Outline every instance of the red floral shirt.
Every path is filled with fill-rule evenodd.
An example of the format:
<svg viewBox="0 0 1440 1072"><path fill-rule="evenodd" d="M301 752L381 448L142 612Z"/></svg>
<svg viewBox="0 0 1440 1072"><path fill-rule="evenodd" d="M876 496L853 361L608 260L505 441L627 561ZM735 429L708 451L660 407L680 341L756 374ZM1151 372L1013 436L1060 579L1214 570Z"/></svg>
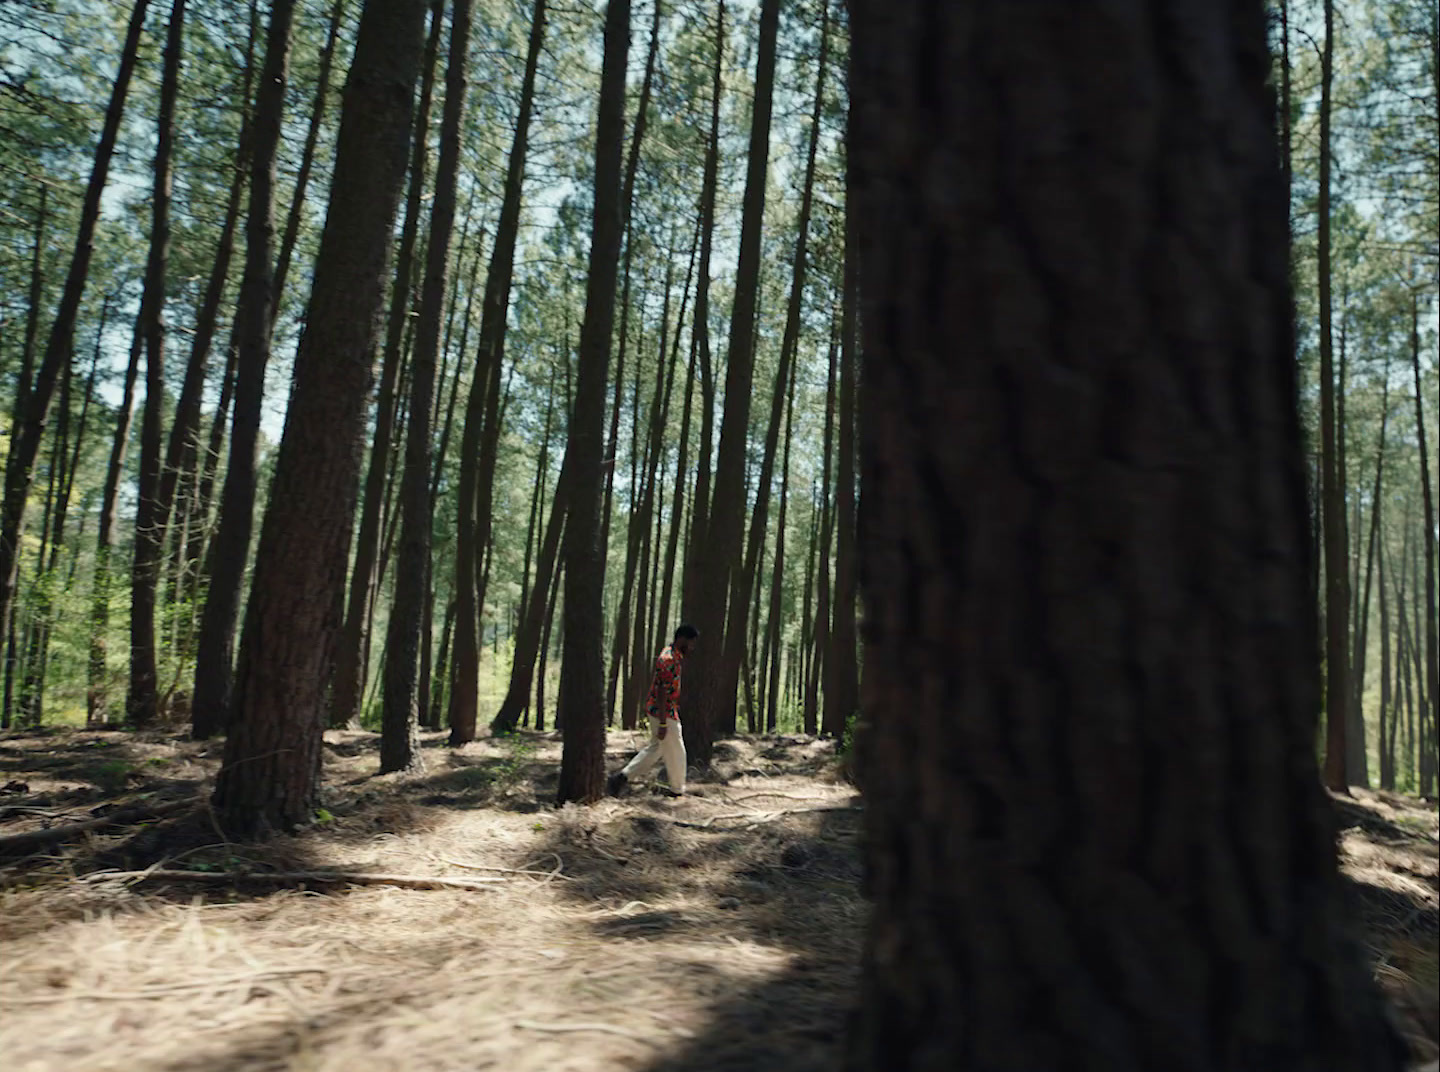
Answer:
<svg viewBox="0 0 1440 1072"><path fill-rule="evenodd" d="M655 662L654 673L647 700L647 713L652 717L679 720L678 703L680 694L681 672L684 654L672 646L666 646Z"/></svg>

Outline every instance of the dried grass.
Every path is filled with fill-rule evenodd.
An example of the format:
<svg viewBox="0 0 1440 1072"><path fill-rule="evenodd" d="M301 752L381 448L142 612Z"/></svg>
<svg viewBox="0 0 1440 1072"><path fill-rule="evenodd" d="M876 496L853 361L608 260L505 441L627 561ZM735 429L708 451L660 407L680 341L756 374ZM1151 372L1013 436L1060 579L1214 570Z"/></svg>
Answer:
<svg viewBox="0 0 1440 1072"><path fill-rule="evenodd" d="M372 734L326 734L327 823L259 846L232 846L217 833L204 810L139 831L101 831L0 871L0 1056L8 1072L405 1069L591 1072L598 1070L830 1069L837 1066L863 923L853 790L837 777L830 747L799 738L727 742L702 798L662 799L641 793L588 808L550 807L559 743L545 736L479 742L452 753L427 736L428 770L376 777ZM1420 1057L1435 1056L1435 909L1434 817L1402 800L1359 797L1357 825L1344 838L1347 871L1355 878L1382 981ZM157 735L83 734L0 743L5 768L32 785L0 823L6 833L81 815L100 798L196 795L218 760L203 746ZM471 880L494 877L484 891L401 889L385 886L272 889L218 882L73 880L106 868L134 871L156 866L179 870L359 871ZM143 774L98 797L91 774L117 781L117 762ZM104 772L88 761L90 748L107 756Z"/></svg>

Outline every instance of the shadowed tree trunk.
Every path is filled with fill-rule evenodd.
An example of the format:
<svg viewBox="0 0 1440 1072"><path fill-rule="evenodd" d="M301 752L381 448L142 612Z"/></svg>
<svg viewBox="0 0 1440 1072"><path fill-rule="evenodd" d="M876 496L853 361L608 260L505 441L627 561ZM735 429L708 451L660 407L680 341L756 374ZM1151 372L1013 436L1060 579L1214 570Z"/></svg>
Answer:
<svg viewBox="0 0 1440 1072"><path fill-rule="evenodd" d="M824 721L842 734L847 733L859 708L859 685L857 641L857 605L855 460L857 340L858 257L855 242L856 220L846 213L841 322L836 490L835 495L835 575L833 616L824 695Z"/></svg>
<svg viewBox="0 0 1440 1072"><path fill-rule="evenodd" d="M46 225L48 221L48 184L41 182L36 214L26 318L23 340L21 366L17 376L12 414L12 428L17 428L23 423L26 403L31 392L35 354L45 292L44 258Z"/></svg>
<svg viewBox="0 0 1440 1072"><path fill-rule="evenodd" d="M363 496L345 619L337 640L330 723L333 727L358 726L367 675L368 636L378 579L382 513L387 501L387 476L394 462L392 445L395 440L399 410L402 343L413 305L416 250L426 183L431 105L444 10L443 0L431 0L418 106L412 139L405 213L396 261L376 403L375 426Z"/></svg>
<svg viewBox="0 0 1440 1072"><path fill-rule="evenodd" d="M822 7L815 95L810 120L810 134L792 265L792 277L785 324L760 467L750 528L742 564L733 577L725 636L723 696L733 696L738 675L746 656L745 615L754 591L764 549L773 487L773 473L785 408L791 364L796 358L800 337L802 308L806 281L809 231L817 154L823 114L829 42L829 8L827 2ZM729 709L728 728L733 729L733 704ZM756 654L752 642L749 647L752 663Z"/></svg>
<svg viewBox="0 0 1440 1072"><path fill-rule="evenodd" d="M137 316L123 386L122 400L118 410L99 514L95 566L92 584L90 632L87 678L87 724L94 726L108 722L108 633L113 574L111 566L119 485L123 476L132 423L134 392L144 342L141 318Z"/></svg>
<svg viewBox="0 0 1440 1072"><path fill-rule="evenodd" d="M1380 409L1380 427L1376 453L1376 470L1371 499L1370 527L1365 558L1363 583L1354 633L1353 680L1350 702L1361 731L1362 753L1364 737L1363 696L1369 637L1369 621L1372 584L1381 532L1382 504L1381 496L1388 414L1388 398L1389 362L1387 358L1382 376L1382 393ZM1379 743L1382 782L1384 762L1384 696L1382 691L1382 715L1379 724L1382 737ZM1360 757L1367 765L1367 779L1365 783L1368 787L1368 755Z"/></svg>
<svg viewBox="0 0 1440 1072"><path fill-rule="evenodd" d="M148 260L142 301L146 356L146 399L142 415L139 482L132 573L130 629L130 677L126 716L137 726L147 726L158 717L156 626L157 592L166 521L160 506L162 455L164 374L165 296L170 239L170 212L175 105L178 94L186 0L174 0L168 23L164 54L153 174L152 219Z"/></svg>
<svg viewBox="0 0 1440 1072"><path fill-rule="evenodd" d="M478 678L483 595L479 589L476 561L489 540L494 470L499 440L498 394L508 319L538 61L545 34L547 14L546 0L536 0L532 14L530 37L514 136L512 141L495 244L487 272L479 340L462 437L459 478L455 594L457 606L449 681L450 744L455 747L475 739L478 722Z"/></svg>
<svg viewBox="0 0 1440 1072"><path fill-rule="evenodd" d="M266 52L255 105L248 213L246 224L246 256L236 313L236 381L228 462L217 526L209 551L209 583L197 645L192 714L192 736L201 740L224 730L231 721L234 641L250 544L258 479L256 456L275 309L273 263L274 189L290 51L294 0L273 0L266 41ZM287 431L296 415L293 407L287 415ZM314 327L313 311L306 333L307 341Z"/></svg>
<svg viewBox="0 0 1440 1072"><path fill-rule="evenodd" d="M1378 595L1380 619L1381 665L1380 727L1379 742L1380 788L1393 791L1396 787L1395 754L1392 709L1390 634L1389 608L1386 575L1386 565L1387 555L1382 538L1378 552Z"/></svg>
<svg viewBox="0 0 1440 1072"><path fill-rule="evenodd" d="M18 406L6 461L3 498L0 502L0 632L9 632L16 588L21 534L34 465L40 449L56 384L72 348L78 314L89 272L100 205L137 56L148 0L136 0L127 30L81 210L75 243L59 306L50 329L41 363L22 406Z"/></svg>
<svg viewBox="0 0 1440 1072"><path fill-rule="evenodd" d="M1326 720L1324 777L1326 786L1335 792L1347 792L1346 745L1348 683L1349 603L1345 529L1346 523L1343 480L1338 461L1332 333L1330 184L1331 158L1331 89L1333 78L1333 0L1323 0L1325 35L1322 52L1317 260L1318 267L1322 477L1321 495L1325 588L1325 704Z"/></svg>
<svg viewBox="0 0 1440 1072"><path fill-rule="evenodd" d="M860 739L872 915L847 1063L851 1069L1000 1069L1399 1070L1403 1054L1348 931L1331 815L1314 756L1319 688L1284 212L1262 3L1191 0L1109 9L1104 20L1064 0L853 0L852 88L865 394L861 441L867 722ZM1174 50L1170 20L1184 20L1188 49Z"/></svg>
<svg viewBox="0 0 1440 1072"><path fill-rule="evenodd" d="M1429 747L1425 750L1427 778L1423 780L1422 791L1432 795L1436 763L1435 746L1440 739L1440 618L1437 614L1436 557L1436 519L1425 428L1424 395L1421 379L1418 292L1412 291L1411 351L1415 390L1416 422L1422 486L1424 575L1425 595L1423 606L1425 621L1424 659L1425 663L1425 684L1430 722Z"/></svg>
<svg viewBox="0 0 1440 1072"><path fill-rule="evenodd" d="M574 405L569 422L565 463L567 506L564 540L563 654L559 690L559 709L564 735L557 803L598 800L603 790L605 745L603 631L604 552L599 539L603 489L602 458L605 401L624 210L621 192L621 154L624 135L625 77L630 35L630 0L609 0L605 15L604 52L596 133L594 205L585 313L580 332Z"/></svg>
<svg viewBox="0 0 1440 1072"><path fill-rule="evenodd" d="M734 675L726 675L726 607L733 577L740 571L745 509L744 484L754 366L754 342L769 145L780 0L761 0L756 76L734 302L730 326L724 409L711 499L706 524L703 558L697 571L694 622L701 640L686 664L687 687L681 698L688 753L697 765L707 766L711 759L715 727L734 723Z"/></svg>
<svg viewBox="0 0 1440 1072"><path fill-rule="evenodd" d="M805 732L837 737L843 732L843 724L838 727L832 723L819 724L820 707L819 696L828 650L831 593L830 556L833 528L833 511L830 479L833 453L835 406L838 364L838 340L833 334L829 347L821 475L821 516L816 559L816 607L811 660L806 676L802 715Z"/></svg>
<svg viewBox="0 0 1440 1072"><path fill-rule="evenodd" d="M422 60L425 0L367 0L360 21L355 57L345 91L329 209L319 248L306 331L296 357L292 396L260 538L236 677L235 714L214 796L216 812L227 829L242 834L294 828L314 815L320 770L320 745L327 714L325 671L331 662L355 512L367 407L394 221L404 178L416 82Z"/></svg>
<svg viewBox="0 0 1440 1072"><path fill-rule="evenodd" d="M468 88L466 66L470 40L471 0L453 0L444 110L422 298L412 359L409 427L401 489L401 535L387 639L381 748L381 773L419 767L418 704L422 622L426 625L425 605L433 524L430 490L432 459L432 414L435 376L450 261L449 250L455 212L464 107Z"/></svg>
<svg viewBox="0 0 1440 1072"><path fill-rule="evenodd" d="M700 371L701 397L700 437L689 533L687 537L681 588L682 617L694 621L699 597L699 581L709 514L715 397L710 344L710 312L709 297L718 175L721 100L725 37L724 0L718 0L715 30L715 56L712 72L711 125L704 166L701 202L701 243L696 295L694 330L698 332L697 351Z"/></svg>
<svg viewBox="0 0 1440 1072"><path fill-rule="evenodd" d="M765 650L763 657L762 680L764 687L764 705L763 728L772 733L776 728L778 720L779 686L779 658L785 561L785 541L790 473L790 457L793 434L794 404L797 374L793 361L789 369L786 404L786 425L782 463L775 552L768 607Z"/></svg>

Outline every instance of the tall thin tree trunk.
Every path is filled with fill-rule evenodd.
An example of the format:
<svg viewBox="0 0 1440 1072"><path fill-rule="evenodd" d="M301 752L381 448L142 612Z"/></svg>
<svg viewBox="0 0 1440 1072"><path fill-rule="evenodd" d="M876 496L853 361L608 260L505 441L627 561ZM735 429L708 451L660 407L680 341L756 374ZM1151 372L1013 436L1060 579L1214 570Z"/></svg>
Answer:
<svg viewBox="0 0 1440 1072"><path fill-rule="evenodd" d="M621 184L621 163L625 106L625 78L630 36L630 0L609 0L605 15L604 48L595 150L593 215L585 312L580 332L574 405L569 423L564 467L568 475L564 552L565 587L562 626L563 652L558 705L564 734L557 802L588 802L599 798L603 790L605 745L603 631L604 553L599 540L603 489L602 458L605 402L624 211Z"/></svg>
<svg viewBox="0 0 1440 1072"><path fill-rule="evenodd" d="M817 545L815 626L812 637L813 651L806 681L802 715L807 734L816 732L820 711L819 696L828 649L831 586L830 567L830 550L833 528L833 514L830 478L832 466L838 357L838 339L833 336L829 347L821 478L821 526ZM830 723L819 723L818 728L822 735L836 737L843 733L844 727Z"/></svg>
<svg viewBox="0 0 1440 1072"><path fill-rule="evenodd" d="M305 335L297 352L291 401L261 534L235 682L235 712L213 801L224 826L243 834L293 828L309 820L316 808L322 735L328 710L325 673L331 664L358 492L361 452L393 226L403 183L424 34L425 0L365 0L341 119L329 212L320 243ZM257 126L263 127L267 108L257 106ZM257 141L258 160L273 161Z"/></svg>
<svg viewBox="0 0 1440 1072"><path fill-rule="evenodd" d="M379 583L378 559L382 540L382 519L387 497L387 476L393 464L401 391L402 340L413 306L415 253L425 190L429 145L430 114L444 8L443 0L430 0L429 28L425 49L419 100L412 141L404 222L397 255L376 404L375 427L365 484L345 618L337 642L330 725L340 727L357 724L366 683L369 622Z"/></svg>
<svg viewBox="0 0 1440 1072"><path fill-rule="evenodd" d="M78 314L89 274L100 205L137 56L149 0L135 0L81 209L75 243L59 306L51 326L41 363L26 397L21 420L13 426L6 464L3 498L0 502L0 631L7 630L14 603L21 537L34 464L39 452L56 383L72 347Z"/></svg>
<svg viewBox="0 0 1440 1072"><path fill-rule="evenodd" d="M851 1070L1006 1069L1385 1070L1402 1069L1404 1052L1350 931L1330 812L1314 757L1318 687L1286 237L1262 2L1112 6L1103 19L1067 0L851 0L852 82L865 394L861 441L867 712L882 720L859 738L872 912L845 1066ZM1182 59L1169 31L1182 24L1188 48Z"/></svg>
<svg viewBox="0 0 1440 1072"><path fill-rule="evenodd" d="M444 110L422 298L412 362L409 426L401 491L402 530L387 640L381 749L381 773L421 767L418 734L418 695L422 625L424 621L433 524L430 487L433 458L432 415L435 375L449 271L450 245L456 202L465 98L468 88L466 69L470 40L471 0L453 0Z"/></svg>
<svg viewBox="0 0 1440 1072"><path fill-rule="evenodd" d="M1354 671L1351 701L1361 732L1362 770L1366 780L1360 784L1368 786L1368 757L1365 753L1363 703L1365 674L1369 639L1369 621L1372 583L1381 531L1382 505L1381 495L1388 413L1388 393L1389 363L1387 359L1382 377L1381 421L1376 452L1375 478L1372 491L1370 525L1366 549L1362 589L1355 626L1354 652L1352 666ZM1380 750L1383 782L1384 722L1382 695L1382 706Z"/></svg>
<svg viewBox="0 0 1440 1072"><path fill-rule="evenodd" d="M1391 667L1389 606L1386 573L1387 556L1382 535L1377 557L1381 655L1379 762L1380 766L1380 785L1382 789L1393 791L1396 787L1395 753L1392 712L1393 696L1391 688ZM1378 510L1375 523L1378 528Z"/></svg>
<svg viewBox="0 0 1440 1072"><path fill-rule="evenodd" d="M701 390L700 440L681 588L682 614L688 620L694 621L700 595L699 582L709 515L715 396L710 344L710 312L709 299L718 174L721 100L725 37L724 0L718 0L715 33L715 57L712 71L711 124L704 165L701 201L701 247L694 322L697 332Z"/></svg>
<svg viewBox="0 0 1440 1072"><path fill-rule="evenodd" d="M766 186L780 0L761 0L757 64L735 292L730 326L724 410L710 506L706 525L704 558L698 571L694 621L701 638L686 667L687 687L681 699L688 749L698 765L707 766L711 759L715 727L733 723L735 677L726 673L726 604L732 579L742 566L745 502L743 492L754 366L754 338Z"/></svg>
<svg viewBox="0 0 1440 1072"><path fill-rule="evenodd" d="M1325 35L1322 50L1318 227L1317 250L1319 304L1322 479L1321 502L1324 543L1325 601L1325 684L1326 740L1324 776L1326 786L1334 792L1348 792L1348 780L1346 743L1348 686L1349 605L1343 474L1339 469L1332 336L1330 182L1333 61L1333 0L1323 0Z"/></svg>
<svg viewBox="0 0 1440 1072"><path fill-rule="evenodd" d="M127 716L137 727L151 724L158 716L158 676L155 628L157 593L166 522L161 506L165 320L165 295L169 251L175 105L178 95L186 0L173 0L165 44L153 174L152 219L149 252L142 305L145 312L146 368L146 399L142 415L139 482L132 573L130 629L130 677Z"/></svg>
<svg viewBox="0 0 1440 1072"><path fill-rule="evenodd" d="M809 232L817 154L822 124L829 42L829 5L822 4L819 55L814 102L810 118L810 134L792 265L792 277L785 324L760 467L749 534L740 568L733 573L729 601L729 617L724 636L724 678L720 684L721 696L733 696L747 643L745 625L765 544L776 456L785 408L790 365L796 358L800 337L802 308L806 282ZM734 705L720 709L720 725L734 732ZM727 412L730 403L727 387Z"/></svg>
<svg viewBox="0 0 1440 1072"><path fill-rule="evenodd" d="M497 224L495 245L487 272L479 340L462 436L459 477L455 586L457 609L449 682L450 745L459 746L475 739L478 724L480 629L483 598L478 585L476 558L488 541L494 470L500 434L497 394L505 344L537 69L547 18L546 0L536 0L532 13L530 36L516 125L508 161L501 211ZM514 661L521 657L518 643Z"/></svg>
<svg viewBox="0 0 1440 1072"><path fill-rule="evenodd" d="M100 725L108 721L109 674L108 667L108 641L113 574L111 562L114 550L114 535L119 487L123 475L132 422L134 393L144 341L142 318L137 315L123 386L122 400L118 409L99 515L95 566L92 587L87 683L87 725Z"/></svg>
<svg viewBox="0 0 1440 1072"><path fill-rule="evenodd" d="M1425 661L1425 681L1430 723L1430 746L1425 751L1427 769L1431 777L1422 784L1422 793L1433 794L1436 763L1435 745L1440 739L1440 614L1437 610L1436 558L1436 518L1425 426L1424 397L1421 378L1418 292L1412 291L1411 357L1415 388L1416 423L1420 460L1422 491L1423 552L1425 565L1425 597L1423 606L1425 618L1425 637L1423 649Z"/></svg>
<svg viewBox="0 0 1440 1072"><path fill-rule="evenodd" d="M555 571L553 582L548 585L548 595L543 604L543 628L539 643L539 665L536 677L535 716L535 728L539 733L545 730L547 664L551 646L551 635L564 569Z"/></svg>
<svg viewBox="0 0 1440 1072"><path fill-rule="evenodd" d="M786 391L786 421L773 570L768 607L765 650L762 660L762 678L769 678L765 681L763 722L765 730L773 732L777 725L780 677L778 672L785 561L785 543L790 475L790 457L793 434L794 404L797 376L796 365L791 363Z"/></svg>
<svg viewBox="0 0 1440 1072"><path fill-rule="evenodd" d="M826 665L823 721L842 735L848 732L859 710L859 665L857 647L857 588L856 555L857 521L855 478L856 424L858 258L856 244L856 221L847 211L842 279L837 464L835 502L835 574L833 619ZM847 205L851 197L847 182Z"/></svg>
<svg viewBox="0 0 1440 1072"><path fill-rule="evenodd" d="M45 293L44 256L46 245L45 233L48 220L48 184L43 182L39 184L39 199L36 213L26 319L22 348L21 366L16 381L12 414L12 428L19 428L24 420L26 404L31 392L35 355Z"/></svg>

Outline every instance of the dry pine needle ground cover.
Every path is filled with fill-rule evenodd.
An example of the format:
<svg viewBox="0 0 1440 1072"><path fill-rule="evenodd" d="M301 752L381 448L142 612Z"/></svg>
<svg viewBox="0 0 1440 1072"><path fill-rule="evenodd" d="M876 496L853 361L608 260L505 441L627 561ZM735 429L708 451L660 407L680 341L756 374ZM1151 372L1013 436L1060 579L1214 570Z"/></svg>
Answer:
<svg viewBox="0 0 1440 1072"><path fill-rule="evenodd" d="M549 736L525 735L449 751L438 734L426 738L424 773L378 777L374 735L330 732L326 746L327 813L305 833L258 846L226 844L201 806L145 824L99 829L0 863L0 1060L7 1070L473 1070L818 1070L836 1067L866 912L859 890L858 798L837 775L831 745L802 738L765 738L722 743L715 772L695 785L705 796L675 801L643 792L588 808L552 808L560 745ZM1346 865L1355 885L1357 916L1418 1059L1436 1057L1436 813L1392 795L1359 793L1339 806ZM220 749L161 734L66 731L0 738L0 837L90 818L110 807L204 798ZM335 871L461 880L470 888L412 889L386 884L165 879L136 875L149 868L206 873ZM611 768L639 742L612 734Z"/></svg>

